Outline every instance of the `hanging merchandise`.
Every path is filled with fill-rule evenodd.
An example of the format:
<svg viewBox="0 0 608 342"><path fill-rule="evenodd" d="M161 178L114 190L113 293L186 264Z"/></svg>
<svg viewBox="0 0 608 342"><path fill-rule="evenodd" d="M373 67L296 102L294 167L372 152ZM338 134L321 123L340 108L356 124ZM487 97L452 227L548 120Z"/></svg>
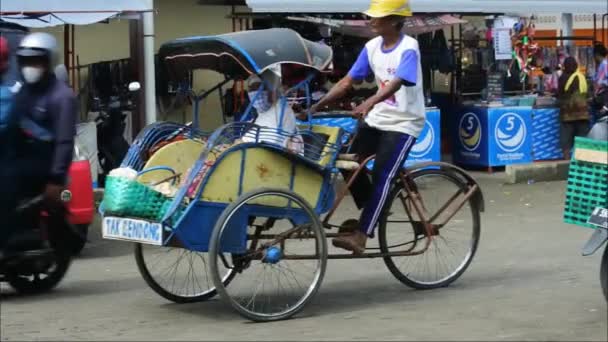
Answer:
<svg viewBox="0 0 608 342"><path fill-rule="evenodd" d="M520 81L523 83L533 70L536 69L535 60L542 57L541 51L537 43L534 42L535 31L534 18L533 16L527 23L523 18L513 26L511 37L511 43L513 47L512 57L513 55L512 64L517 64L520 70Z"/></svg>
<svg viewBox="0 0 608 342"><path fill-rule="evenodd" d="M492 30L492 38L496 60L512 60L511 30L514 25L518 21L516 18L506 17L500 17L494 20L494 26Z"/></svg>
<svg viewBox="0 0 608 342"><path fill-rule="evenodd" d="M437 30L434 35L432 42L432 47L434 52L436 52L436 63L434 69L436 69L443 74L447 74L451 72L455 69L453 55L448 47L446 39L443 30Z"/></svg>

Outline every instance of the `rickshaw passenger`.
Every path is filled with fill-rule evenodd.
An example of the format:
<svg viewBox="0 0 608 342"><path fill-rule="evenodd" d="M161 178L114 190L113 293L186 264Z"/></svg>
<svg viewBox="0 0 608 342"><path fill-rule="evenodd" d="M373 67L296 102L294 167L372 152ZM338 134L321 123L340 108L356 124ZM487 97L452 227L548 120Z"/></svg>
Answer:
<svg viewBox="0 0 608 342"><path fill-rule="evenodd" d="M301 136L297 132L296 122L294 113L291 107L287 104L283 105L280 92L281 82L281 73L279 67L273 67L261 74L262 78L255 75L250 76L247 81L248 85L248 95L253 106L257 112L257 116L254 121L255 124L262 127L280 129L286 134L280 136L268 133L266 137L262 136L257 140L281 145L286 148L295 153L303 153L303 145ZM245 142L253 142L256 140L255 133L252 131L245 134L242 140ZM279 122L282 110L284 109L282 125ZM290 138L285 135L292 135Z"/></svg>
<svg viewBox="0 0 608 342"><path fill-rule="evenodd" d="M332 240L334 246L352 251L357 254L364 253L367 237L373 237L374 231L391 187L391 183L406 159L412 146L424 127L425 113L419 45L417 41L401 32L404 24L402 17L411 14L404 0L373 0L369 10L363 13L371 17L370 28L378 36L367 43L347 76L337 83L323 99L312 108L313 112L345 95L354 84L360 82L373 72L379 89L377 93L356 108L353 112L365 119L360 125L358 135L351 148L359 155L360 162L372 155L376 154L371 184L367 176L362 172L350 188L351 192L357 205L362 211L357 229L351 234Z"/></svg>

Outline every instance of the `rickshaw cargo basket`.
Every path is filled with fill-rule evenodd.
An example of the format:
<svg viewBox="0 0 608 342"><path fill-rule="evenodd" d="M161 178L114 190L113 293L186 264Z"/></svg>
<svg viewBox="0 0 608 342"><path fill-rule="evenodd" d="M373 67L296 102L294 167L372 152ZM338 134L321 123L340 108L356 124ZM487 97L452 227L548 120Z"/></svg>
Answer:
<svg viewBox="0 0 608 342"><path fill-rule="evenodd" d="M591 228L597 228L586 222L596 207L608 208L608 161L601 163L584 160L577 160L576 156L581 155L580 150L591 151L590 155L597 154L605 154L608 158L608 141L603 141L579 137L575 137L575 149L574 156L570 163L566 192L566 200L564 214L564 222Z"/></svg>
<svg viewBox="0 0 608 342"><path fill-rule="evenodd" d="M135 180L119 177L107 176L103 202L104 213L109 215L124 216L139 218L160 222L173 201L173 199Z"/></svg>

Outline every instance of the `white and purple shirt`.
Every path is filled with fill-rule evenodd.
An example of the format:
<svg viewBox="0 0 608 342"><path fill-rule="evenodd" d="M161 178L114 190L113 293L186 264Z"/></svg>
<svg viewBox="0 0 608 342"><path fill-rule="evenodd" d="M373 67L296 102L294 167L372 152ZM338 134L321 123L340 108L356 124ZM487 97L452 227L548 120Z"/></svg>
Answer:
<svg viewBox="0 0 608 342"><path fill-rule="evenodd" d="M374 73L379 90L397 77L403 81L409 86L402 86L393 96L382 102L375 105L365 119L369 126L386 131L394 131L407 134L417 138L423 129L426 117L423 90L419 45L415 39L404 34L396 46L388 50L384 49L382 37L376 37L367 43L349 73L354 80L362 80L371 73Z"/></svg>

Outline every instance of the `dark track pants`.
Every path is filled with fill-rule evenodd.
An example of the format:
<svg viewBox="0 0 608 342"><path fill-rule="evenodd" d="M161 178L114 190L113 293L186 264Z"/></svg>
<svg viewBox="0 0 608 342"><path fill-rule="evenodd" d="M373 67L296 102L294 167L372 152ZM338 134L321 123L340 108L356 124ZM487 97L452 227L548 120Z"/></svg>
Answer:
<svg viewBox="0 0 608 342"><path fill-rule="evenodd" d="M371 180L365 172L360 173L354 181L350 189L356 204L359 209L363 208L360 219L360 229L370 237L374 237L374 230L391 188L392 183L402 166L417 138L403 133L388 131L382 131L363 124L359 127L358 134L352 146L351 153L358 153L361 162L370 156L376 154Z"/></svg>

